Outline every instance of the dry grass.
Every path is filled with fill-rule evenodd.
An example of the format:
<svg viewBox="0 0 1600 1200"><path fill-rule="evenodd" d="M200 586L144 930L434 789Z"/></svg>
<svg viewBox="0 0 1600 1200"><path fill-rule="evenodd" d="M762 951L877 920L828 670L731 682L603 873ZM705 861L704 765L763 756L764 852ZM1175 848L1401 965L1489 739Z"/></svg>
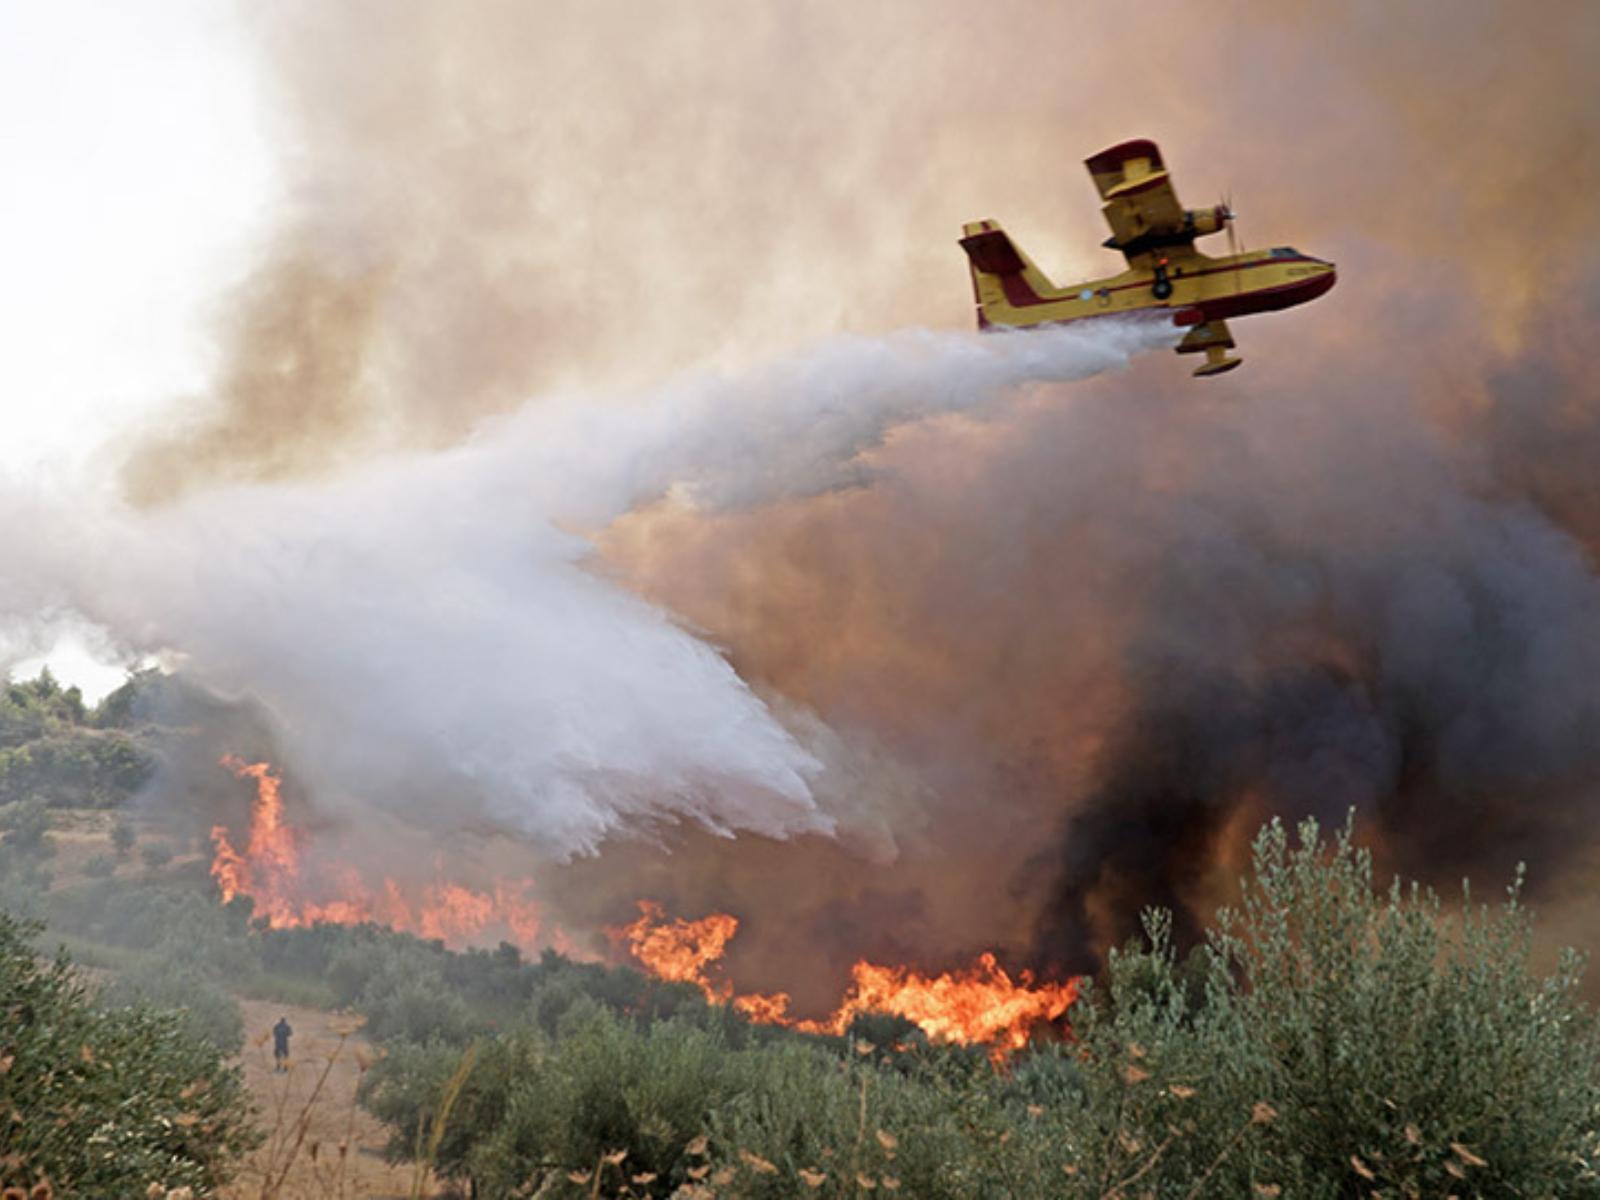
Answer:
<svg viewBox="0 0 1600 1200"><path fill-rule="evenodd" d="M249 1035L241 1060L247 1086L259 1109L268 1140L245 1163L237 1179L221 1194L227 1200L369 1200L431 1195L433 1178L408 1166L386 1163L381 1156L387 1137L383 1127L356 1103L356 1093L375 1052L359 1032L359 1020L317 1010L243 999L240 1003ZM270 1029L280 1015L287 1016L294 1031L289 1071L276 1073L272 1060Z"/></svg>

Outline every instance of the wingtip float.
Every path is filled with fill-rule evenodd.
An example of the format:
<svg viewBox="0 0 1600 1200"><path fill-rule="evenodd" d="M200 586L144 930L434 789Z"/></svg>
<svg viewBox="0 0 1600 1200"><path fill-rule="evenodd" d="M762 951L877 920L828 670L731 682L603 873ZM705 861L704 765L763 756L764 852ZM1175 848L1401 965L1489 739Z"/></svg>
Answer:
<svg viewBox="0 0 1600 1200"><path fill-rule="evenodd" d="M1066 286L1055 286L993 220L966 223L960 243L969 258L980 330L1020 329L1143 312L1169 312L1174 324L1189 330L1175 350L1179 353L1205 353L1206 359L1192 374L1205 378L1239 367L1243 359L1227 353L1235 347L1227 319L1283 309L1308 302L1329 291L1336 279L1335 265L1287 247L1242 252L1236 241L1233 210L1227 203L1193 211L1181 207L1156 143L1142 139L1124 142L1093 155L1085 163L1104 202L1102 210L1113 232L1103 245L1123 253L1129 267L1119 275ZM1227 231L1231 253L1222 257L1207 256L1194 247L1198 237Z"/></svg>

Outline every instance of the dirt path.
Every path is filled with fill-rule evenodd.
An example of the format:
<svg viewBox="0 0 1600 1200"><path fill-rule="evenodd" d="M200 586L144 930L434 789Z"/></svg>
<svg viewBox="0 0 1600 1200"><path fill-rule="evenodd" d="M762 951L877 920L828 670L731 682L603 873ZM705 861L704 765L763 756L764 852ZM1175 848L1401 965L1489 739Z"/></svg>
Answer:
<svg viewBox="0 0 1600 1200"><path fill-rule="evenodd" d="M241 999L247 1041L241 1059L247 1084L269 1138L223 1195L228 1200L260 1200L273 1181L284 1178L278 1200L369 1200L411 1197L413 1178L410 1165L390 1166L380 1156L386 1137L382 1126L354 1102L364 1063L372 1062L372 1048L356 1030L357 1020L317 1010ZM280 1016L286 1017L293 1029L290 1070L274 1071L270 1030Z"/></svg>

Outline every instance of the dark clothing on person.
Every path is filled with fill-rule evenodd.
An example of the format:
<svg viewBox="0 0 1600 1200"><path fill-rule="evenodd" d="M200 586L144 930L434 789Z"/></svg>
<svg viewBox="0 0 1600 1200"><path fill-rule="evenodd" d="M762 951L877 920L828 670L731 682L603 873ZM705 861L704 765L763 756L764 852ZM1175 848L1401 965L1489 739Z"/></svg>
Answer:
<svg viewBox="0 0 1600 1200"><path fill-rule="evenodd" d="M282 1071L287 1069L287 1061L289 1057L289 1042L293 1031L285 1018L281 1017L277 1024L273 1028L275 1069Z"/></svg>

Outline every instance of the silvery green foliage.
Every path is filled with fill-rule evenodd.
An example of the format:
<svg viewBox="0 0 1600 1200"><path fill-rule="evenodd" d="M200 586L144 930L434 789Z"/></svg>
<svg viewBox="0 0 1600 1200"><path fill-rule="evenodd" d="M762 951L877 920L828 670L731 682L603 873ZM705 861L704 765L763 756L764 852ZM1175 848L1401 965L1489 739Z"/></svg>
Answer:
<svg viewBox="0 0 1600 1200"><path fill-rule="evenodd" d="M1238 909L1221 911L1204 951L1199 1000L1180 976L1164 912L1146 915L1147 948L1113 956L1105 1002L1093 1002L1078 1016L1089 1083L1076 1145L1087 1194L1178 1196L1600 1196L1593 1167L1600 1108L1600 1049L1593 1020L1577 997L1582 961L1568 951L1548 977L1532 969L1531 916L1521 902L1521 872L1499 905L1446 910L1434 894L1415 885L1374 891L1370 853L1354 845L1349 825L1326 842L1315 822L1303 823L1295 846L1276 820L1255 841L1253 869Z"/></svg>
<svg viewBox="0 0 1600 1200"><path fill-rule="evenodd" d="M62 956L52 962L39 959L30 941L39 929L0 912L0 1135L0 1186L29 1187L50 1179L58 1196L105 1197L143 1196L150 1183L167 1188L189 1187L206 1196L231 1175L241 1156L260 1142L238 1070L226 1066L218 1049L186 1032L178 1015L148 1009L98 1006L72 964Z"/></svg>
<svg viewBox="0 0 1600 1200"><path fill-rule="evenodd" d="M400 1022L366 1088L366 1102L393 1131L396 1153L414 1154L419 1129L463 1059L466 1036L482 1038L435 1157L440 1175L473 1182L484 1199L535 1190L545 1197L738 1195L757 1200L895 1193L933 1200L1292 1198L1600 1196L1594 1169L1600 1074L1595 1025L1577 996L1581 961L1567 954L1548 977L1535 970L1520 875L1500 904L1448 906L1416 886L1374 890L1371 858L1345 829L1327 839L1315 824L1301 825L1297 842L1276 822L1260 833L1238 908L1220 914L1206 944L1180 961L1168 912L1146 913L1144 944L1112 955L1106 975L1071 1012L1072 1040L1028 1049L995 1069L980 1049L929 1044L889 1018L868 1018L839 1040L753 1026L687 987L553 959L530 968L499 955L453 956L374 931L282 931L272 943L327 963L380 1032L389 1012L410 1012L417 993L456 1000L466 978L518 1000L503 1024L473 1024L450 1034L433 1020ZM539 981L532 991L507 986L525 970Z"/></svg>

